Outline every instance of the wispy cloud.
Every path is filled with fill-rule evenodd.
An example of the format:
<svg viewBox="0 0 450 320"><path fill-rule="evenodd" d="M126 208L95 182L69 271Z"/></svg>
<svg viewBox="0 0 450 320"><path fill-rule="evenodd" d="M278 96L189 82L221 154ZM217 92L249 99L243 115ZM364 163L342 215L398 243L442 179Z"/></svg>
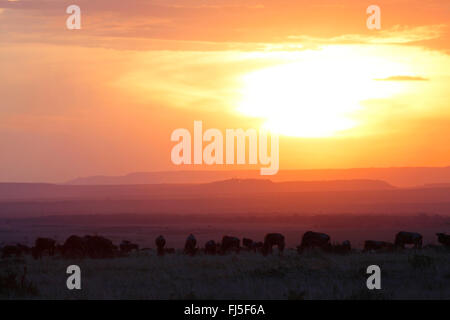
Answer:
<svg viewBox="0 0 450 320"><path fill-rule="evenodd" d="M406 44L419 45L440 50L449 50L448 20L444 14L436 13L448 10L447 0L435 0L432 6L423 4L423 1L413 0L407 5L411 10L405 13L403 9L403 0L380 0L382 6L385 2L394 3L393 15L397 12L394 26L383 19L383 29L372 33L365 26L366 13L361 8L359 0L348 0L344 6L340 0L298 0L294 1L264 0L209 0L205 1L191 0L95 0L77 0L76 4L82 8L82 31L69 33L64 27L66 15L65 5L71 3L58 0L22 0L16 1L0 0L0 10L4 9L2 15L2 23L7 27L2 29L2 43L11 42L40 42L65 45L68 43L91 47L123 48L132 50L136 48L173 50L172 47L196 50L205 50L221 48L235 50L295 50L307 48L314 48L323 44ZM419 7L424 10L423 19L417 20L414 10ZM346 23L335 23L341 19ZM269 12L275 13L269 16Z"/></svg>
<svg viewBox="0 0 450 320"><path fill-rule="evenodd" d="M404 44L414 42L436 39L444 35L447 30L448 32L448 26L444 24L437 25L430 25L413 27L397 25L387 30L378 31L375 35L359 34L347 34L335 37L327 38L321 38L305 36L298 36L292 35L287 38L289 39L300 40L312 42L330 43L337 44Z"/></svg>
<svg viewBox="0 0 450 320"><path fill-rule="evenodd" d="M375 79L373 80L382 81L427 81L430 79L418 76L413 76L399 75L395 75L397 76L392 76L384 78Z"/></svg>

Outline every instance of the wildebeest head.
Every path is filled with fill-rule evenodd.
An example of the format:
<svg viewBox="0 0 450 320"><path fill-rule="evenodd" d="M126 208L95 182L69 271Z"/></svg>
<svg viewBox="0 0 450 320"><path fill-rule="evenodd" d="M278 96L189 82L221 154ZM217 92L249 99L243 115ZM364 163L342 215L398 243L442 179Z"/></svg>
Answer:
<svg viewBox="0 0 450 320"><path fill-rule="evenodd" d="M192 234L190 234L187 238L185 244L185 251L187 254L194 255L196 250L196 245L197 241L194 235Z"/></svg>
<svg viewBox="0 0 450 320"><path fill-rule="evenodd" d="M165 246L166 242L165 238L161 235L159 236L155 239L155 243L158 249L159 248L163 248Z"/></svg>
<svg viewBox="0 0 450 320"><path fill-rule="evenodd" d="M187 237L186 241L186 245L190 247L195 247L195 246L197 242L197 241L194 235L192 234L191 234Z"/></svg>
<svg viewBox="0 0 450 320"><path fill-rule="evenodd" d="M271 252L272 248L275 244L278 248L280 253L282 253L284 249L285 245L285 239L283 235L279 233L270 233L265 236L264 241L263 250L263 254L267 254Z"/></svg>
<svg viewBox="0 0 450 320"><path fill-rule="evenodd" d="M210 240L205 243L205 253L208 254L215 254L217 250L217 245L215 241L214 240Z"/></svg>
<svg viewBox="0 0 450 320"><path fill-rule="evenodd" d="M164 247L166 243L166 242L165 238L161 235L155 239L155 243L157 247L157 253L159 256L163 256L165 254Z"/></svg>

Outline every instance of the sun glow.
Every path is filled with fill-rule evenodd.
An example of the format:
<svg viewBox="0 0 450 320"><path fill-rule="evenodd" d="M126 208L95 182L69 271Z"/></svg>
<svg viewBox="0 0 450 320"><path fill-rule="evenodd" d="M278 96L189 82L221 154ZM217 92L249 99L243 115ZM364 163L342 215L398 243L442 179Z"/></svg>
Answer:
<svg viewBox="0 0 450 320"><path fill-rule="evenodd" d="M390 74L403 74L408 72L408 68L403 65L373 56L365 56L351 50L344 50L340 48L328 48L323 50L304 52L296 61L252 72L242 77L243 87L242 97L238 109L244 115L263 119L265 128L282 135L302 137L325 137L341 135L360 125L358 117L364 110L361 104L363 100L389 97L401 91L403 85L399 83L384 83L374 80Z"/></svg>

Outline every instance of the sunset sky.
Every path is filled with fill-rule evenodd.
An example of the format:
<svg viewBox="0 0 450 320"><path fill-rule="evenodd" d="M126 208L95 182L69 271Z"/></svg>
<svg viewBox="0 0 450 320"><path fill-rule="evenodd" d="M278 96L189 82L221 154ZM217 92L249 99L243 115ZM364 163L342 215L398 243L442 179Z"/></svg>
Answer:
<svg viewBox="0 0 450 320"><path fill-rule="evenodd" d="M232 129L266 128L280 135L280 169L416 166L450 166L450 0L387 0L374 2L359 0L157 0L0 0L0 181L37 181L60 182L80 176L125 174L129 172L186 169L195 167L176 167L171 163L170 152L174 144L170 139L171 132L178 128L192 129L194 120L202 120L204 128ZM66 7L75 3L81 8L82 30L66 30ZM381 30L368 30L366 8L373 3L381 7ZM202 165L201 169L225 169Z"/></svg>

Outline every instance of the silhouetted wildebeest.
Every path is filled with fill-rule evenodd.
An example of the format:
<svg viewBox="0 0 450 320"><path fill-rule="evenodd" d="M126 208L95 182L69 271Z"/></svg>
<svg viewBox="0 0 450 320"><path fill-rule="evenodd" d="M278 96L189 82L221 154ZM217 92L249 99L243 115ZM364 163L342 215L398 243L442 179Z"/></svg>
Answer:
<svg viewBox="0 0 450 320"><path fill-rule="evenodd" d="M88 235L81 237L76 235L72 235L67 239L61 247L61 253L64 258L87 258L85 257L94 258L111 258L115 256L117 252L117 247L113 244L111 240L100 236L92 236Z"/></svg>
<svg viewBox="0 0 450 320"><path fill-rule="evenodd" d="M438 238L438 242L445 246L446 247L450 247L450 235L448 235L444 233L436 233L436 234Z"/></svg>
<svg viewBox="0 0 450 320"><path fill-rule="evenodd" d="M195 255L197 249L196 248L197 241L194 235L192 234L190 234L187 238L185 243L184 252L189 255Z"/></svg>
<svg viewBox="0 0 450 320"><path fill-rule="evenodd" d="M297 249L299 253L303 252L303 250L311 248L319 248L325 250L330 250L331 247L330 238L327 234L310 231L308 231L303 234L301 245L297 247Z"/></svg>
<svg viewBox="0 0 450 320"><path fill-rule="evenodd" d="M32 249L32 253L34 258L39 260L46 251L49 256L54 256L56 246L55 248L56 241L52 239L48 238L37 238L35 242L35 246Z"/></svg>
<svg viewBox="0 0 450 320"><path fill-rule="evenodd" d="M217 245L215 241L214 240L210 240L205 243L205 246L204 250L205 254L214 255L216 254L217 250Z"/></svg>
<svg viewBox="0 0 450 320"><path fill-rule="evenodd" d="M242 242L243 248L244 246L247 250L251 251L249 250L254 250L255 248L254 249L254 244L253 240L252 240L248 238L243 238Z"/></svg>
<svg viewBox="0 0 450 320"><path fill-rule="evenodd" d="M131 242L127 240L123 240L119 246L121 252L125 253L129 253L134 250L139 251L139 245L132 243Z"/></svg>
<svg viewBox="0 0 450 320"><path fill-rule="evenodd" d="M2 253L2 258L8 258L14 255L16 257L22 256L23 252L19 246L17 245L6 245L8 246L4 246L1 251Z"/></svg>
<svg viewBox="0 0 450 320"><path fill-rule="evenodd" d="M266 255L270 253L272 253L272 248L275 244L278 248L279 254L282 254L284 250L285 246L285 238L282 234L278 233L270 233L265 236L264 241L263 249L262 251L264 255Z"/></svg>
<svg viewBox="0 0 450 320"><path fill-rule="evenodd" d="M87 254L87 245L85 239L79 236L75 235L71 235L70 237L66 239L66 240L62 246L62 256L65 258L84 258Z"/></svg>
<svg viewBox="0 0 450 320"><path fill-rule="evenodd" d="M239 252L240 248L240 242L239 238L234 237L230 236L223 236L220 250L222 254L228 253L228 252L232 251Z"/></svg>
<svg viewBox="0 0 450 320"><path fill-rule="evenodd" d="M87 256L91 258L111 258L115 256L117 252L117 247L113 244L111 240L101 236L92 236L88 235L83 238L84 242L85 241Z"/></svg>
<svg viewBox="0 0 450 320"><path fill-rule="evenodd" d="M394 245L393 243L383 241L367 240L366 240L364 244L364 248L363 250L364 252L371 251L387 251L385 252L393 251L395 246Z"/></svg>
<svg viewBox="0 0 450 320"><path fill-rule="evenodd" d="M422 246L422 235L418 233L401 231L402 232L398 232L395 238L395 246L400 248L404 248L406 244L410 244L414 245L414 248L421 248Z"/></svg>
<svg viewBox="0 0 450 320"><path fill-rule="evenodd" d="M160 256L164 255L164 247L166 243L166 242L165 238L161 235L155 239L155 243L157 248L157 254Z"/></svg>

